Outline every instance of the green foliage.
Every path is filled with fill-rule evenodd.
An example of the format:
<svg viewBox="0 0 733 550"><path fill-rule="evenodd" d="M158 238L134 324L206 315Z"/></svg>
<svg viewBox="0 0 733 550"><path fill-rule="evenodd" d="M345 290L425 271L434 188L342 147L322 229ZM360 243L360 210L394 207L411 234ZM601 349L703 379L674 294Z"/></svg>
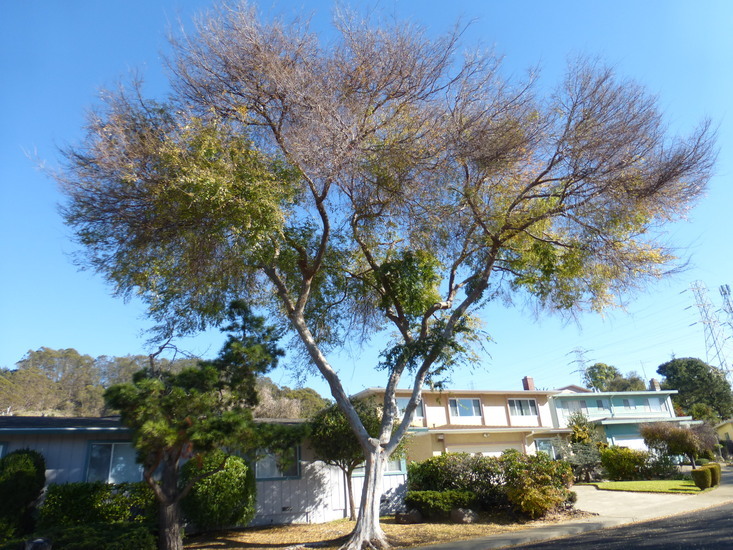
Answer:
<svg viewBox="0 0 733 550"><path fill-rule="evenodd" d="M51 529L44 533L44 538L48 538L52 542L53 550L157 550L156 537L151 533L148 527L132 523L99 523L97 524L85 524Z"/></svg>
<svg viewBox="0 0 733 550"><path fill-rule="evenodd" d="M101 482L81 482L61 484L53 484L49 486L43 504L39 510L39 529L44 532L55 529L62 529L93 524L134 523L143 523L149 526L155 524L157 513L155 498L152 489L143 482L116 484L109 484Z"/></svg>
<svg viewBox="0 0 733 550"><path fill-rule="evenodd" d="M591 422L581 411L577 411L568 416L567 425L572 431L570 438L572 443L594 444L599 447L603 447L603 439L600 434L596 425Z"/></svg>
<svg viewBox="0 0 733 550"><path fill-rule="evenodd" d="M553 445L563 460L570 464L574 475L575 481L589 482L599 477L601 472L601 463L600 450L602 447L595 443L588 443L580 442L572 443L569 441L557 438Z"/></svg>
<svg viewBox="0 0 733 550"><path fill-rule="evenodd" d="M551 459L546 453L539 453L535 455L524 455L515 450L506 450L500 458L504 467L506 490L507 497L514 508L532 518L537 518L557 508L569 499L568 489L573 479L572 469L568 463Z"/></svg>
<svg viewBox="0 0 733 550"><path fill-rule="evenodd" d="M440 520L449 517L451 510L455 508L468 508L473 506L476 501L476 495L470 491L447 490L445 491L407 491L405 498L405 503L408 508L414 508L421 512L424 517L428 519Z"/></svg>
<svg viewBox="0 0 733 550"><path fill-rule="evenodd" d="M712 486L712 472L710 468L706 467L691 470L691 475L693 480L695 484L700 490L704 490Z"/></svg>
<svg viewBox="0 0 733 550"><path fill-rule="evenodd" d="M464 453L448 453L430 458L422 462L408 464L408 491L424 491L443 492L447 491L472 492L476 497L476 504L482 509L510 504L519 511L533 517L538 517L562 504L568 497L567 488L572 481L572 471L568 463L551 459L544 452L531 456L508 450L499 457L474 456Z"/></svg>
<svg viewBox="0 0 733 550"><path fill-rule="evenodd" d="M607 383L607 391L613 392L630 391L642 391L646 389L644 381L637 373L632 371L627 373L625 376L618 376Z"/></svg>
<svg viewBox="0 0 733 550"><path fill-rule="evenodd" d="M506 505L507 499L504 489L504 473L501 461L497 458L473 455L466 453L445 453L427 459L421 462L408 462L408 476L407 485L409 491L445 491L449 490L470 491L475 492L478 506L483 509L488 509L492 507Z"/></svg>
<svg viewBox="0 0 733 550"><path fill-rule="evenodd" d="M614 481L643 479L646 466L650 456L648 452L625 448L612 446L601 450L601 463L607 478Z"/></svg>
<svg viewBox="0 0 733 550"><path fill-rule="evenodd" d="M21 449L9 453L0 459L0 517L0 541L9 539L16 535L22 535L32 531L33 525L32 511L35 503L40 496L45 484L45 461L43 455L34 450L26 449Z"/></svg>
<svg viewBox="0 0 733 550"><path fill-rule="evenodd" d="M316 414L310 423L310 430L311 446L315 452L317 458L327 463L338 467L350 474L354 468L364 461L363 450L346 417L338 405L334 404ZM381 408L372 400L352 400L351 402L365 428L371 437L378 437L381 429L382 415ZM399 447L392 456L396 458L401 456L405 453L406 440Z"/></svg>
<svg viewBox="0 0 733 550"><path fill-rule="evenodd" d="M282 232L284 213L294 198L290 181L297 175L280 162L258 151L247 137L226 124L203 120L170 105L153 102L145 105L124 96L111 98L105 121L89 127L88 143L98 151L109 146L106 162L90 162L91 149L69 156L70 167L81 181L105 181L107 190L117 189L119 211L128 210L129 216L114 216L114 223L91 204L72 200L63 211L66 222L77 228L77 239L88 248L94 265L125 295L135 286L149 291L141 294L155 317L163 321L169 311L179 312L178 327L187 331L200 328L197 323L185 324L194 314L217 318L230 300L237 297L233 290L241 285L250 265L260 263L269 252L269 240ZM191 290L185 301L181 295Z"/></svg>
<svg viewBox="0 0 733 550"><path fill-rule="evenodd" d="M559 451L563 459L571 465L576 481L583 481L588 482L599 475L601 466L600 449L605 448L607 445L600 434L596 425L591 422L581 411L576 411L569 416L567 424L572 431L569 441L564 441L557 437L554 444Z"/></svg>
<svg viewBox="0 0 733 550"><path fill-rule="evenodd" d="M701 403L699 402L692 405L687 412L696 420L701 420L707 423L714 425L720 422L721 418L719 415L711 405L707 403Z"/></svg>
<svg viewBox="0 0 733 550"><path fill-rule="evenodd" d="M182 480L184 484L195 481L189 493L182 501L182 508L186 517L202 530L213 530L246 525L253 519L256 512L256 491L254 470L246 464L244 460L235 456L227 456L223 451L214 451L201 459L188 461L182 470ZM202 475L207 476L197 480Z"/></svg>
<svg viewBox="0 0 733 550"><path fill-rule="evenodd" d="M396 257L391 257L382 263L373 274L379 293L382 297L380 301L380 308L395 311L398 307L406 316L415 317L423 315L426 310L441 299L438 290L440 279L438 272L439 262L426 251L403 251Z"/></svg>
<svg viewBox="0 0 733 550"><path fill-rule="evenodd" d="M608 365L604 363L596 363L584 370L583 375L584 382L588 387L601 392L608 391L608 384L617 377L622 377L621 373L616 367Z"/></svg>
<svg viewBox="0 0 733 550"><path fill-rule="evenodd" d="M196 367L187 368L178 373L142 371L136 374L132 383L113 386L104 393L109 406L120 411L123 424L133 429L133 440L147 472L152 473L163 461L173 465L187 453L204 453L223 445L240 446L251 431L251 413L248 407L256 403L255 376L275 366L278 358L283 352L276 346L277 334L243 304L234 302L229 311L230 324L222 329L237 332L229 335L217 359L201 363Z"/></svg>
<svg viewBox="0 0 733 550"><path fill-rule="evenodd" d="M677 358L658 366L657 373L664 377L662 384L663 389L678 389L678 394L672 397L673 401L689 413L695 405L704 404L711 408L719 418L730 418L733 414L733 393L730 385L723 374L713 367L696 358ZM700 414L701 408L696 408L696 413Z"/></svg>

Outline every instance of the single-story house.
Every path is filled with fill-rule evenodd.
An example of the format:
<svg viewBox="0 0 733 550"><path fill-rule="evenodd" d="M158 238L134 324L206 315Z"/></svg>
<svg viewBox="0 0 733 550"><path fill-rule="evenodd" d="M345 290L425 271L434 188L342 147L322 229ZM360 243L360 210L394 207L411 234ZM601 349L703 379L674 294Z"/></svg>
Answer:
<svg viewBox="0 0 733 550"><path fill-rule="evenodd" d="M41 453L46 461L46 484L88 481L102 481L113 483L142 480L142 467L137 463L129 429L120 424L119 417L87 418L0 416L0 456L19 449L32 449ZM286 471L281 470L274 456L268 455L256 462L257 512L253 524L318 523L348 517L348 500L344 475L340 470L315 459L307 441L292 449L294 459ZM383 481L384 493L383 508L386 513L399 505L406 480L405 460L389 462ZM355 500L359 502L361 487L358 471L354 476Z"/></svg>

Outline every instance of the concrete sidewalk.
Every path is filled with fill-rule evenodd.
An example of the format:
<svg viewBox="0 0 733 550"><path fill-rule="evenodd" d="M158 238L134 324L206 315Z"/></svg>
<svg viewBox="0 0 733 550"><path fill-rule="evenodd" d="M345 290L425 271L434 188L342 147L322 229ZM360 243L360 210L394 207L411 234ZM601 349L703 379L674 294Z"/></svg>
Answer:
<svg viewBox="0 0 733 550"><path fill-rule="evenodd" d="M487 550L521 545L642 521L675 515L728 503L733 501L733 468L723 466L721 485L717 488L702 494L688 495L639 493L597 490L594 486L577 486L572 489L578 494L577 509L597 514L588 518L485 537L421 547L411 550Z"/></svg>

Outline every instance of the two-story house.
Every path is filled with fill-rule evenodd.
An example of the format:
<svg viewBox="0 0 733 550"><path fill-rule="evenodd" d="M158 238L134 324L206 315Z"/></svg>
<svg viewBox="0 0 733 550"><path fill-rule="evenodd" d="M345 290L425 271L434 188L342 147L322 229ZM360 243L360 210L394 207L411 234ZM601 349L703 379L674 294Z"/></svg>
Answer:
<svg viewBox="0 0 733 550"><path fill-rule="evenodd" d="M554 426L566 427L570 416L576 412L581 412L592 422L600 427L609 445L645 450L646 447L639 431L640 424L656 422L675 422L685 425L698 424L690 416L676 417L671 398L678 390L662 390L656 380L652 379L649 390L643 391L608 392L596 392L575 386L561 389L550 397Z"/></svg>
<svg viewBox="0 0 733 550"><path fill-rule="evenodd" d="M408 460L418 461L447 452L459 452L478 453L489 456L497 456L507 449L515 449L530 454L551 448L551 440L561 434L568 434L571 430L554 425L550 399L556 392L536 390L531 378L525 377L523 381L524 390L510 391L463 390L422 391L422 400L413 418L410 443L408 447ZM404 410L409 399L410 391L397 389L396 394L398 408ZM370 388L354 396L358 398L374 397L381 398L384 392L383 388Z"/></svg>

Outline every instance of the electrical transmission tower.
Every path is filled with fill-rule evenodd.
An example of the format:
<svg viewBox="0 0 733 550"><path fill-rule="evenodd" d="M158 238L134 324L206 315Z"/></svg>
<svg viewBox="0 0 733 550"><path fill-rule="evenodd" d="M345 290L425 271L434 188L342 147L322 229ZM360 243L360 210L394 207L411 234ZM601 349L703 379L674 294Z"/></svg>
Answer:
<svg viewBox="0 0 733 550"><path fill-rule="evenodd" d="M729 338L733 333L733 305L731 302L731 290L728 284L719 286L719 290L723 300L722 308L726 315L726 319L725 324L729 332Z"/></svg>
<svg viewBox="0 0 733 550"><path fill-rule="evenodd" d="M725 351L725 347L726 339L724 338L718 315L708 297L708 290L704 283L700 281L696 281L691 284L690 288L693 292L704 330L706 350L706 359L707 363L718 368L724 376L730 375L730 371ZM721 294L724 292L721 286Z"/></svg>

